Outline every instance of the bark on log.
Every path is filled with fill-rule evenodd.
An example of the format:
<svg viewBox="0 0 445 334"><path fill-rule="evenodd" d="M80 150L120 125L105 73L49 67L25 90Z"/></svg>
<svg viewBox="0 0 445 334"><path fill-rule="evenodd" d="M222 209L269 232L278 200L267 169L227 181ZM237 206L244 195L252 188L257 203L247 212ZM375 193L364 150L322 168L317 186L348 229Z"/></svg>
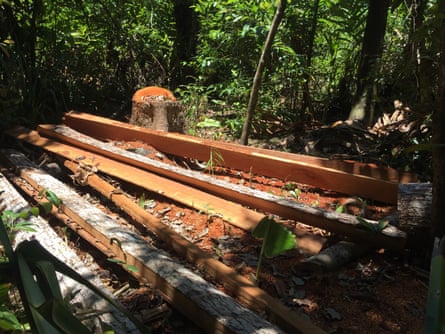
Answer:
<svg viewBox="0 0 445 334"><path fill-rule="evenodd" d="M161 100L147 99L142 102L137 102L133 101L132 108L132 112L130 120L130 124L136 125L166 132L175 132L184 133L184 119L182 106L179 102L167 100Z"/></svg>
<svg viewBox="0 0 445 334"><path fill-rule="evenodd" d="M74 251L67 245L66 241L59 237L56 233L44 219L39 216L35 217L31 216L27 220L32 223L32 231L19 230L15 236L14 241L14 246L18 245L22 241L35 239L47 250L83 276L102 291L113 298L111 292L95 274L100 269L95 265L81 260ZM87 310L92 313L93 310L97 311L96 320L110 325L116 333L140 333L130 321L111 305L107 301L102 299L92 291L86 288L79 288L79 284L68 277L58 273L58 281L61 288L64 300L70 303L76 311ZM0 202L3 210L10 210L17 213L31 208L27 202L8 181L4 175L0 173L0 188L3 192L0 195ZM91 322L91 326L99 325Z"/></svg>
<svg viewBox="0 0 445 334"><path fill-rule="evenodd" d="M370 247L363 243L359 244L351 242L345 241L340 241L340 242L330 247L323 250L319 253L308 258L304 263L305 266L309 266L313 269L320 269L324 270L329 271L335 270L345 265L358 258L366 252Z"/></svg>
<svg viewBox="0 0 445 334"><path fill-rule="evenodd" d="M399 228L408 234L408 245L413 246L417 245L424 246L423 242L430 236L432 225L432 183L408 183L399 185L398 202Z"/></svg>
<svg viewBox="0 0 445 334"><path fill-rule="evenodd" d="M120 223L94 206L90 205L87 201L66 185L38 168L21 153L10 150L0 150L4 157L19 170L21 175L36 188L42 189L47 188L51 189L63 203L60 209L98 239L100 243L107 244L115 252L124 254L124 261L128 264L136 266L138 270L136 276L143 277L156 286L164 294L167 299L189 318L194 321L207 332L220 333L285 333L255 313L247 309L196 274L178 263L164 252L154 247L151 243ZM120 240L120 246L110 242L111 239Z"/></svg>

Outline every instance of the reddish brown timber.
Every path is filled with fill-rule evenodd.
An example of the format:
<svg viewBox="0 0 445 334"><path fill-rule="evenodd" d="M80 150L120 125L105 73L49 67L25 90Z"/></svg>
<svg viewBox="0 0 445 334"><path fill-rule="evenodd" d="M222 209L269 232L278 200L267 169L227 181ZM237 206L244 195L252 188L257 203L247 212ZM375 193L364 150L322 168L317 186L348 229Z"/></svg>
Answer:
<svg viewBox="0 0 445 334"><path fill-rule="evenodd" d="M19 127L14 129L6 131L5 134L24 141L69 160L80 162L85 167L97 170L130 183L135 184L150 191L161 194L177 202L202 212L209 212L222 215L225 220L230 223L245 230L252 230L264 216L264 215L227 200L221 198L204 192L140 169L127 164L121 163L97 154L42 137L35 131Z"/></svg>
<svg viewBox="0 0 445 334"><path fill-rule="evenodd" d="M153 192L160 193L169 198L177 202L196 209L202 212L208 212L210 209L213 214L220 214L225 221L233 225L248 231L254 228L259 221L266 216L237 204L186 186L182 184L139 169L104 157L99 155L92 155L91 152L85 151L73 146L70 146L40 137L37 132L22 128L17 128L8 131L7 134L16 138L45 149L50 152L70 160L79 162L83 167L97 170L131 183ZM299 248L310 253L315 253L319 251L322 246L322 242L314 242L314 238L308 236L304 231L296 231Z"/></svg>
<svg viewBox="0 0 445 334"><path fill-rule="evenodd" d="M138 270L131 273L140 278L144 278L156 286L172 304L207 332L212 333L251 333L255 332L284 333L283 331L242 306L225 294L218 290L195 273L185 268L173 260L169 256L152 246L150 242L141 237L128 228L122 225L108 215L89 203L68 186L37 168L21 153L4 154L9 163L15 166L21 176L37 190L51 189L62 202L59 209L92 235L101 243L110 247L113 252L123 254L124 263L135 266ZM289 333L325 333L307 320L303 326L290 329ZM119 240L118 246L111 240Z"/></svg>
<svg viewBox="0 0 445 334"><path fill-rule="evenodd" d="M151 145L165 153L197 159L208 162L211 150L217 151L222 157L221 163L225 166L253 173L287 180L310 185L393 204L397 203L398 182L416 182L416 177L410 174L398 173L395 169L376 167L368 164L325 159L296 154L275 151L203 139L176 133L167 133L139 127L101 117L88 114L71 112L66 114L64 118L64 123L71 127L96 138L106 140L141 140Z"/></svg>
<svg viewBox="0 0 445 334"><path fill-rule="evenodd" d="M217 180L211 176L194 171L187 170L147 158L140 155L117 148L110 144L98 141L62 125L38 125L39 132L45 135L77 146L90 151L122 162L128 165L132 165L197 187L205 191L222 197L234 202L244 204L284 218L300 221L306 224L318 227L352 237L357 240L364 241L369 245L394 249L400 249L404 247L406 234L389 225L380 233L371 233L361 228L360 223L355 216L325 210L300 203L271 194L240 185L236 185L222 180ZM367 221L377 225L377 222Z"/></svg>
<svg viewBox="0 0 445 334"><path fill-rule="evenodd" d="M111 200L120 208L130 215L133 219L147 228L179 254L218 281L237 299L244 305L253 310L258 312L267 314L279 327L284 329L290 333L316 333L321 331L306 319L291 311L282 304L276 299L272 297L263 290L254 285L250 280L240 275L233 269L214 258L212 254L205 253L197 246L183 237L161 222L161 220L150 214L121 192L110 184L94 174L89 174L84 181L91 187L95 189ZM65 160L64 165L74 173L78 173L83 168L77 163Z"/></svg>

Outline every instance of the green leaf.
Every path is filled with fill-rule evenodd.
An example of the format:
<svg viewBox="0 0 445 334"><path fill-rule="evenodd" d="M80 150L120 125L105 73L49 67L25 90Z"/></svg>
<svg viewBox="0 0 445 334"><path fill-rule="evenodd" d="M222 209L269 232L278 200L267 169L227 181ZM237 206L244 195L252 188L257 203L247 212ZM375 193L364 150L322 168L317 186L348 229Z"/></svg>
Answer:
<svg viewBox="0 0 445 334"><path fill-rule="evenodd" d="M36 320L36 324L44 326L40 333L54 333L50 326L65 326L66 319L71 319L71 316L63 309L57 309L63 305L58 299L58 289L60 289L56 284L55 277L51 271L52 265L55 271L67 276L90 289L113 305L133 322L142 333L148 333L149 331L141 322L114 300L100 290L94 285L83 277L77 272L55 257L39 244L37 240L22 241L17 247L16 251L18 262L20 269L20 276L26 293L25 300L29 300L32 305L37 306L31 308L32 316ZM54 321L52 324L42 316L52 315ZM35 264L41 262L50 262L50 265L46 264L36 266ZM34 273L31 269L30 264L35 269ZM44 306L39 311L36 307ZM85 333L81 331L72 332L73 333ZM37 277L37 282L34 278Z"/></svg>
<svg viewBox="0 0 445 334"><path fill-rule="evenodd" d="M27 219L29 217L30 211L28 210L24 210L20 212L17 215L17 217L23 219Z"/></svg>
<svg viewBox="0 0 445 334"><path fill-rule="evenodd" d="M34 208L33 206L30 210L30 213L34 216L38 216L40 212L39 208L36 205Z"/></svg>
<svg viewBox="0 0 445 334"><path fill-rule="evenodd" d="M360 224L362 226L368 230L377 233L382 231L389 223L389 221L385 220L380 220L378 223L378 224L369 223L368 221L361 217L358 216L356 217Z"/></svg>
<svg viewBox="0 0 445 334"><path fill-rule="evenodd" d="M343 205L339 205L339 207L338 205L335 211L338 213L343 213L344 211L344 207Z"/></svg>
<svg viewBox="0 0 445 334"><path fill-rule="evenodd" d="M41 202L40 204L43 208L46 214L50 213L52 209L53 205L49 202Z"/></svg>
<svg viewBox="0 0 445 334"><path fill-rule="evenodd" d="M8 293L11 286L11 284L9 283L4 283L0 284L0 303L3 303L7 301L8 299Z"/></svg>
<svg viewBox="0 0 445 334"><path fill-rule="evenodd" d="M144 208L145 204L145 193L143 193L139 199L138 202L138 206L142 208Z"/></svg>
<svg viewBox="0 0 445 334"><path fill-rule="evenodd" d="M10 311L3 305L0 305L0 329L4 331L21 330L22 326L14 314Z"/></svg>
<svg viewBox="0 0 445 334"><path fill-rule="evenodd" d="M204 121L199 122L196 126L201 128L216 127L220 128L222 126L220 121L209 118L205 118Z"/></svg>
<svg viewBox="0 0 445 334"><path fill-rule="evenodd" d="M272 257L280 254L288 250L292 249L296 247L296 243L295 236L288 230L282 225L277 223L273 220L268 218L263 218L260 222L255 228L252 232L252 235L257 238L264 238L264 254L268 257Z"/></svg>
<svg viewBox="0 0 445 334"><path fill-rule="evenodd" d="M123 266L128 270L132 272L137 273L139 271L137 267L133 265L131 265L127 263L126 262L119 259L113 258L108 258L107 260L110 262L112 262Z"/></svg>
<svg viewBox="0 0 445 334"><path fill-rule="evenodd" d="M64 202L60 199L59 199L55 193L48 189L45 189L44 192L45 197L47 198L49 202L53 204L54 206L58 207Z"/></svg>

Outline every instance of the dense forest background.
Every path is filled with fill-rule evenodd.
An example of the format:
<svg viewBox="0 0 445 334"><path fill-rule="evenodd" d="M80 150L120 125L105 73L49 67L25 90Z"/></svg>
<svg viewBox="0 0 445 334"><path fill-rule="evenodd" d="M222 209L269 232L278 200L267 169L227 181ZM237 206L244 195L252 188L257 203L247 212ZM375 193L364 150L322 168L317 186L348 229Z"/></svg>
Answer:
<svg viewBox="0 0 445 334"><path fill-rule="evenodd" d="M63 112L73 109L111 115L129 112L131 95L138 88L149 85L160 85L172 89L185 103L189 122L197 122L208 109L225 113L225 124L236 136L240 134L255 70L276 6L276 1L245 0L241 1L176 0L172 1L149 0L141 1L110 0L106 1L11 0L0 2L0 89L3 126L19 121L28 124L57 120ZM394 100L398 100L425 116L431 115L434 98L438 89L439 40L440 23L436 1L420 0L399 1L347 0L305 0L289 2L266 63L255 118L275 117L289 124L318 121L324 123L347 118L359 118L371 123L384 112L392 111Z"/></svg>
<svg viewBox="0 0 445 334"><path fill-rule="evenodd" d="M69 110L79 110L124 119L131 111L131 96L136 89L150 85L169 87L184 104L189 132L207 117L218 119L217 126L235 139L242 134L254 76L278 4L285 5L285 11L270 49L265 55L258 98L255 102L251 136L274 135L281 130L292 132L341 120L354 119L370 126L386 113L390 115L396 109L409 108L410 113L426 125L437 116L436 128L443 127L444 106L439 104L445 94L444 56L440 54L445 45L443 32L445 1L415 0L306 0L299 1L227 0L138 0L0 0L0 96L1 130L18 124L32 127L41 122L59 122L63 113ZM418 150L410 150L403 163L396 166L413 168L413 162L421 162L420 171L431 164L431 130L404 138L404 146L417 145ZM441 128L433 139L438 157L444 154ZM442 189L445 184L443 175L436 179L436 189ZM436 170L443 169L443 163L438 160ZM389 157L394 155L393 149L387 147ZM271 124L277 127L271 132Z"/></svg>

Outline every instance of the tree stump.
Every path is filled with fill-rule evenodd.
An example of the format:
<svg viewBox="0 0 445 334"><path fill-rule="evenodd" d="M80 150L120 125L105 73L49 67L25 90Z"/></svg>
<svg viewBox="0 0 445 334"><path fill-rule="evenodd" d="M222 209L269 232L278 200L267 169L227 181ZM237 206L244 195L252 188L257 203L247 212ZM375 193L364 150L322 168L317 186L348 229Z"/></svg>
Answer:
<svg viewBox="0 0 445 334"><path fill-rule="evenodd" d="M175 132L184 133L184 118L182 105L178 101L164 100L159 97L152 96L154 97L146 97L140 102L132 101L132 112L130 120L130 124L141 126L167 132Z"/></svg>

